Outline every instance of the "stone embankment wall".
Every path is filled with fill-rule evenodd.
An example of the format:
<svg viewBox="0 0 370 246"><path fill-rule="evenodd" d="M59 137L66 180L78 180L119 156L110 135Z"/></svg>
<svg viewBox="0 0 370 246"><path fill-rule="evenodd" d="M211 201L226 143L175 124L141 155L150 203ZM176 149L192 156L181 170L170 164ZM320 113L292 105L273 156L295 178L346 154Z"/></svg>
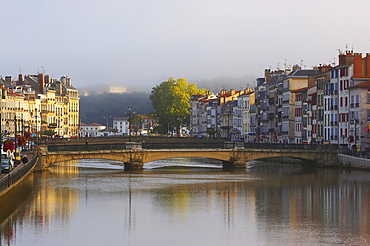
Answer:
<svg viewBox="0 0 370 246"><path fill-rule="evenodd" d="M352 156L342 154L338 154L338 161L340 166L350 167L359 168L369 169L370 171L370 159L362 158L360 158Z"/></svg>

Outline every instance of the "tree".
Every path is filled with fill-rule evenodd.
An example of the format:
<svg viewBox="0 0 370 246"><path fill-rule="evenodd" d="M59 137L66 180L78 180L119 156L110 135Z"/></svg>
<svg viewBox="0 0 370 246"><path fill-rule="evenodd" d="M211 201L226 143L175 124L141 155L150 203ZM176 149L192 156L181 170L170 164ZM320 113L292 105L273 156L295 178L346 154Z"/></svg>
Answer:
<svg viewBox="0 0 370 246"><path fill-rule="evenodd" d="M197 88L196 84L191 84L187 82L185 78L181 78L176 80L172 77L167 80L163 82L152 89L150 97L155 114L159 124L162 130L165 129L172 131L174 129L179 133L180 126L190 121L190 99L191 95L198 94L205 94L206 90Z"/></svg>
<svg viewBox="0 0 370 246"><path fill-rule="evenodd" d="M6 152L8 150L12 151L12 153L15 149L15 145L14 141L9 139L10 140L5 140L3 144L3 151Z"/></svg>
<svg viewBox="0 0 370 246"><path fill-rule="evenodd" d="M130 124L130 128L133 128L135 132L135 133L137 136L139 131L141 134L141 127L144 121L144 116L139 114L137 115L131 116L128 120Z"/></svg>
<svg viewBox="0 0 370 246"><path fill-rule="evenodd" d="M47 130L43 132L43 134L48 136L51 137L55 135L57 133L53 130Z"/></svg>
<svg viewBox="0 0 370 246"><path fill-rule="evenodd" d="M218 132L219 131L214 128L209 128L208 127L207 132L210 136L214 138L215 136Z"/></svg>

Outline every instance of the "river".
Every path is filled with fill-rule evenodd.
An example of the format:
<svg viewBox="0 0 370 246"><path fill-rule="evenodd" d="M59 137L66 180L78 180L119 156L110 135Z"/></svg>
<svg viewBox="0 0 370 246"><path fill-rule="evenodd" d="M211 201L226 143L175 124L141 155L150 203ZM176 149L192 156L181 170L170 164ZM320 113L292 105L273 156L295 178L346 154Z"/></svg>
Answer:
<svg viewBox="0 0 370 246"><path fill-rule="evenodd" d="M0 245L162 245L213 245L370 245L370 171L310 168L282 163L250 162L246 170L227 171L222 169L220 162L202 158L181 158L158 161L145 164L144 171L125 172L120 162L98 159L90 159L53 164L49 172L35 173L28 176L25 181L0 199Z"/></svg>

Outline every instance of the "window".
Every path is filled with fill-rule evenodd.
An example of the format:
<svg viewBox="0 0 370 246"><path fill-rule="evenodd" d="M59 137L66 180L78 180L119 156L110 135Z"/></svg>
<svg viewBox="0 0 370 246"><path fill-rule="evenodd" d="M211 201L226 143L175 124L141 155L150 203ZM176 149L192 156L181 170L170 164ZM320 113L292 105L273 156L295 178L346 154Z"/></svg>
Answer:
<svg viewBox="0 0 370 246"><path fill-rule="evenodd" d="M368 92L367 95L367 104L370 104L370 92Z"/></svg>

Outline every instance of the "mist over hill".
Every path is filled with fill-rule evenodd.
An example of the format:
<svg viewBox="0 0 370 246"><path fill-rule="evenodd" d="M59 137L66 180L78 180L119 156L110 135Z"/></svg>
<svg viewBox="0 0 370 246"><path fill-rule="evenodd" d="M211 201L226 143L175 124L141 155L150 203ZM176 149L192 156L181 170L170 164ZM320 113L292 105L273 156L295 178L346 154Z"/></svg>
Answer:
<svg viewBox="0 0 370 246"><path fill-rule="evenodd" d="M125 110L127 111L130 106L132 109L131 113L135 112L137 114L145 115L153 111L152 105L149 99L149 94L142 92L136 92L132 93L104 93L86 96L80 96L80 123L98 123L106 126L106 119L105 117L109 118L109 125L112 126L112 121L114 117L125 117Z"/></svg>
<svg viewBox="0 0 370 246"><path fill-rule="evenodd" d="M246 88L249 87L254 87L255 85L255 81L256 77L250 76L245 76L236 78L228 77L222 77L210 79L192 80L188 80L189 83L196 83L198 88L206 89L216 94L217 93L222 89L230 90L231 89L241 90Z"/></svg>

